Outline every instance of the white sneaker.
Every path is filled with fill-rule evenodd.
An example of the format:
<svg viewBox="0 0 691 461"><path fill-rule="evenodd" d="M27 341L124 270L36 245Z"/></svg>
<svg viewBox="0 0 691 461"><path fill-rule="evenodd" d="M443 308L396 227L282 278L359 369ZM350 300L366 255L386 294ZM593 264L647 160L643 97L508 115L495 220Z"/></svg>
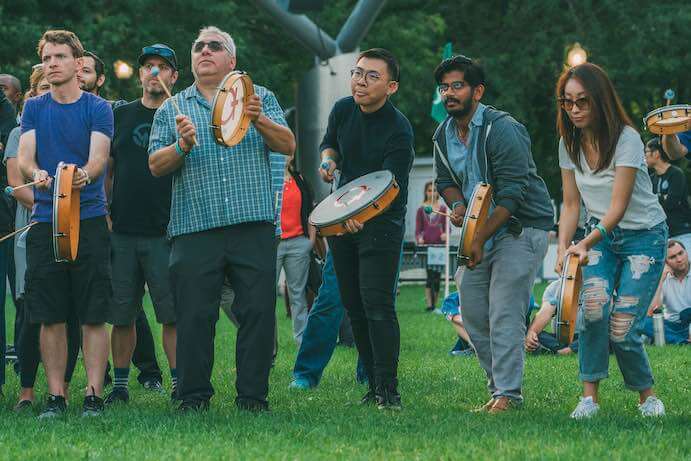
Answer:
<svg viewBox="0 0 691 461"><path fill-rule="evenodd" d="M577 406L571 414L570 417L577 420L590 418L596 414L599 409L599 405L590 397L581 397L579 402Z"/></svg>
<svg viewBox="0 0 691 461"><path fill-rule="evenodd" d="M648 396L644 403L638 405L638 409L643 417L660 417L665 416L665 408L663 402L655 396Z"/></svg>

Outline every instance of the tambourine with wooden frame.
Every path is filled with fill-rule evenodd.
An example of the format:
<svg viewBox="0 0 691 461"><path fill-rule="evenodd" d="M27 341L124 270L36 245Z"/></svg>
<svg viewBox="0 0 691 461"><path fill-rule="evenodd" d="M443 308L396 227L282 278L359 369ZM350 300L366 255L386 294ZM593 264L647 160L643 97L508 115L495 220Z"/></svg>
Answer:
<svg viewBox="0 0 691 461"><path fill-rule="evenodd" d="M387 210L398 195L400 190L392 173L386 169L361 176L339 188L319 203L311 213L309 219L310 223L315 226L319 234L325 237L337 235L348 232L344 223L350 219L354 219L363 224Z"/></svg>
<svg viewBox="0 0 691 461"><path fill-rule="evenodd" d="M76 260L78 251L80 224L80 190L73 187L73 179L77 169L77 165L60 162L57 167L54 180L53 205L53 241L54 257L56 262L70 262Z"/></svg>
<svg viewBox="0 0 691 461"><path fill-rule="evenodd" d="M459 266L466 266L470 259L472 244L479 230L485 223L488 217L491 203L492 191L492 186L487 183L479 183L475 187L467 207L463 222L461 229L461 236L458 249L457 258L457 262Z"/></svg>
<svg viewBox="0 0 691 461"><path fill-rule="evenodd" d="M212 105L212 122L211 126L215 140L218 144L230 147L234 146L240 142L248 131L251 119L245 114L244 109L250 98L254 93L253 83L249 75L241 71L233 71L224 78L214 97Z"/></svg>
<svg viewBox="0 0 691 461"><path fill-rule="evenodd" d="M648 130L652 133L660 135L666 135L680 133L686 131L691 130L691 105L680 104L678 105L667 105L649 112L644 118L644 122Z"/></svg>
<svg viewBox="0 0 691 461"><path fill-rule="evenodd" d="M574 338L579 301L580 292L582 284L582 272L578 256L571 254L565 255L561 277L561 283L557 298L556 311L556 323L555 334L559 342L567 345L571 343Z"/></svg>

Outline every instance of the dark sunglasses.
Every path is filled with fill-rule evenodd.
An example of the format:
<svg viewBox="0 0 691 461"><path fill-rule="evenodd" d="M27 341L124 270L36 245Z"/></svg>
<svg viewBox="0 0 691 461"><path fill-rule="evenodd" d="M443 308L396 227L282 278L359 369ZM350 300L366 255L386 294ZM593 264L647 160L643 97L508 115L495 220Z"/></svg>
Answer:
<svg viewBox="0 0 691 461"><path fill-rule="evenodd" d="M562 97L558 99L561 108L568 112L572 110L575 104L579 110L588 110L590 106L590 97L583 97L573 100Z"/></svg>
<svg viewBox="0 0 691 461"><path fill-rule="evenodd" d="M194 42L193 51L198 53L202 51L206 45L209 49L209 50L213 52L218 52L224 49L225 47L223 43L219 41L207 41L209 42L201 41Z"/></svg>

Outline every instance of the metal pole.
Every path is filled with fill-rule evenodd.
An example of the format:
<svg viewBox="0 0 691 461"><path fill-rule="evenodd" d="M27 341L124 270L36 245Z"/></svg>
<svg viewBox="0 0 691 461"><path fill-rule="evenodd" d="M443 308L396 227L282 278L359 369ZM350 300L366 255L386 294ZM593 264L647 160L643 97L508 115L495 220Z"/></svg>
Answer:
<svg viewBox="0 0 691 461"><path fill-rule="evenodd" d="M337 46L344 52L350 52L357 48L371 26L386 3L386 0L359 0L357 4L336 38Z"/></svg>
<svg viewBox="0 0 691 461"><path fill-rule="evenodd" d="M338 47L335 41L306 16L289 13L280 7L275 0L256 0L256 5L263 9L267 13L272 16L279 25L291 33L299 42L322 60L327 60L339 53Z"/></svg>
<svg viewBox="0 0 691 461"><path fill-rule="evenodd" d="M451 237L450 232L450 221L448 217L446 217L445 222L446 223L445 228L446 235L445 250L446 255L445 274L445 299L449 296L450 286L449 278L450 272L450 241Z"/></svg>

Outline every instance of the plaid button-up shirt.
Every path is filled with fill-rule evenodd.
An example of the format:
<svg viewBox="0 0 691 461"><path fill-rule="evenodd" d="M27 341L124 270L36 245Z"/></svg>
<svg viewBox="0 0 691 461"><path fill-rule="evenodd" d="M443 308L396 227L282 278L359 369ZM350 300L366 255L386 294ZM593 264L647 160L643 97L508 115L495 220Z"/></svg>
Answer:
<svg viewBox="0 0 691 461"><path fill-rule="evenodd" d="M190 118L196 128L197 144L186 157L183 165L173 175L172 198L168 235L172 238L177 236L241 223L265 221L275 223L277 203L273 192L268 147L252 123L241 143L231 148L216 144L210 125L212 108L194 84L174 96L183 114ZM168 99L156 112L150 135L149 154L174 143L178 137L175 124L176 109ZM262 86L254 85L254 91L262 100L264 115L276 123L287 126L282 110L274 94Z"/></svg>

